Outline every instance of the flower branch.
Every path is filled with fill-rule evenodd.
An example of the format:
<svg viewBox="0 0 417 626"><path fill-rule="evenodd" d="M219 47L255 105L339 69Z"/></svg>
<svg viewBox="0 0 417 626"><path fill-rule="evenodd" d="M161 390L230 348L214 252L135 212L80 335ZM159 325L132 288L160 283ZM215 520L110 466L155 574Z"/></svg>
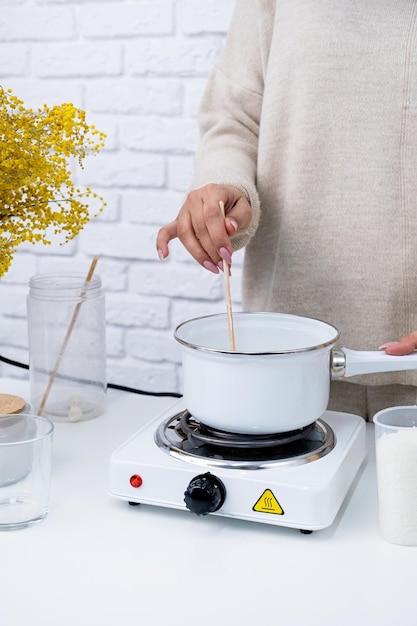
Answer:
<svg viewBox="0 0 417 626"><path fill-rule="evenodd" d="M83 191L74 185L69 161L73 157L82 169L86 156L96 155L104 145L105 134L97 130L94 125L87 125L85 112L68 103L49 107L45 105L35 111L29 108L9 90L0 87L0 166L1 170L0 193L0 277L9 270L16 248L25 241L32 243L42 242L46 245L51 243L49 235L51 231L56 235L64 233L66 242L74 238L84 227L91 218L88 199L100 203L95 215L105 207L104 199L88 187Z"/></svg>

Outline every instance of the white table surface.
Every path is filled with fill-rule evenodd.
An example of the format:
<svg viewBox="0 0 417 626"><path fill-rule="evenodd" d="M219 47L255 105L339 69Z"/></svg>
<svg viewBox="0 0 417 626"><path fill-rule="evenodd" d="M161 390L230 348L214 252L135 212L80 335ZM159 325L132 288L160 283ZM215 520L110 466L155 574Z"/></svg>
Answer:
<svg viewBox="0 0 417 626"><path fill-rule="evenodd" d="M17 531L0 532L0 626L102 626L205 625L342 626L415 626L417 622L417 548L392 545L381 538L378 529L374 455L373 426L368 426L368 458L332 527L306 536L293 529L213 516L197 517L190 513L151 506L133 507L106 494L110 453L143 424L174 402L174 398L158 398L110 391L105 415L87 422L55 425L54 452L50 515L39 524ZM0 393L14 393L28 399L28 385L24 381L0 379Z"/></svg>

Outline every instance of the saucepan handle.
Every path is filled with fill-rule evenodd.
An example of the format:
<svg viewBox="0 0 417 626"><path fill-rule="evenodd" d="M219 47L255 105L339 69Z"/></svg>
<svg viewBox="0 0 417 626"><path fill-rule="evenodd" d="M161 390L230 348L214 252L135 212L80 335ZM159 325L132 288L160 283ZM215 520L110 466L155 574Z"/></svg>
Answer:
<svg viewBox="0 0 417 626"><path fill-rule="evenodd" d="M417 351L405 356L396 356L388 355L382 351L359 351L343 348L340 350L333 350L331 356L331 379L344 378L357 375L374 373L412 370L417 369Z"/></svg>

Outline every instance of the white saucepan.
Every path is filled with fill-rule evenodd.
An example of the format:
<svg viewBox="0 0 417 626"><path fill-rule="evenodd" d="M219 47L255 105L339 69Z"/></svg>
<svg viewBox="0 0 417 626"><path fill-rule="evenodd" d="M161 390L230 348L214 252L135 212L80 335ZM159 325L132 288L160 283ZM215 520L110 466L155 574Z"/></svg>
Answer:
<svg viewBox="0 0 417 626"><path fill-rule="evenodd" d="M315 319L283 314L281 313L234 313L234 324L236 351L230 351L227 318L225 314L214 315L193 319L180 324L175 331L174 337L182 346L182 355L185 403L190 413L204 424L217 429L245 434L269 434L290 431L304 427L321 417L328 405L330 380L368 373L417 369L417 352L407 356L390 356L380 351L356 351L343 348L339 351L332 349L340 333L333 325Z"/></svg>

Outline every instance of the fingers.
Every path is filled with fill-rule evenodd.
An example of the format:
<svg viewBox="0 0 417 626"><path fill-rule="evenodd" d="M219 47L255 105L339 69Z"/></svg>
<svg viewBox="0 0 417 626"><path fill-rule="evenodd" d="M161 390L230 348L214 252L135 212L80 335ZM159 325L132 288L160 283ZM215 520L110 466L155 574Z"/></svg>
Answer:
<svg viewBox="0 0 417 626"><path fill-rule="evenodd" d="M252 209L242 192L236 188L222 185L210 184L190 192L174 221L160 229L157 238L156 245L159 257L164 260L169 254L168 244L171 240L177 237L188 251L198 263L210 271L217 273L223 266L223 259L230 265L232 254L232 247L231 238L239 229L244 230L249 225L252 215ZM220 201L224 203L226 217L223 217L220 207Z"/></svg>
<svg viewBox="0 0 417 626"><path fill-rule="evenodd" d="M157 252L160 259L163 260L167 258L169 254L169 243L172 239L177 238L181 241L191 255L199 263L208 270L217 274L222 266L222 260L221 253L225 254L227 261L231 262L231 255L227 249L222 247L217 252L211 241L207 226L205 224L204 210L199 210L194 213L186 203L180 211L177 218L172 222L161 228L158 233L156 242ZM226 232L223 218L220 215L220 228Z"/></svg>
<svg viewBox="0 0 417 626"><path fill-rule="evenodd" d="M379 348L384 350L388 354L397 356L401 356L409 354L417 349L417 331L414 331L403 337L399 341L393 342L389 342L384 344Z"/></svg>
<svg viewBox="0 0 417 626"><path fill-rule="evenodd" d="M225 222L220 210L219 197L220 193L217 187L212 189L197 190L189 194L180 213L178 236L180 240L197 262L203 265L206 260L217 266L222 263L221 248L228 250L230 255L232 251L231 243L225 227Z"/></svg>
<svg viewBox="0 0 417 626"><path fill-rule="evenodd" d="M162 260L168 257L169 253L169 249L168 245L171 240L177 237L177 220L175 220L168 224L159 230L157 237L156 244L158 256Z"/></svg>

